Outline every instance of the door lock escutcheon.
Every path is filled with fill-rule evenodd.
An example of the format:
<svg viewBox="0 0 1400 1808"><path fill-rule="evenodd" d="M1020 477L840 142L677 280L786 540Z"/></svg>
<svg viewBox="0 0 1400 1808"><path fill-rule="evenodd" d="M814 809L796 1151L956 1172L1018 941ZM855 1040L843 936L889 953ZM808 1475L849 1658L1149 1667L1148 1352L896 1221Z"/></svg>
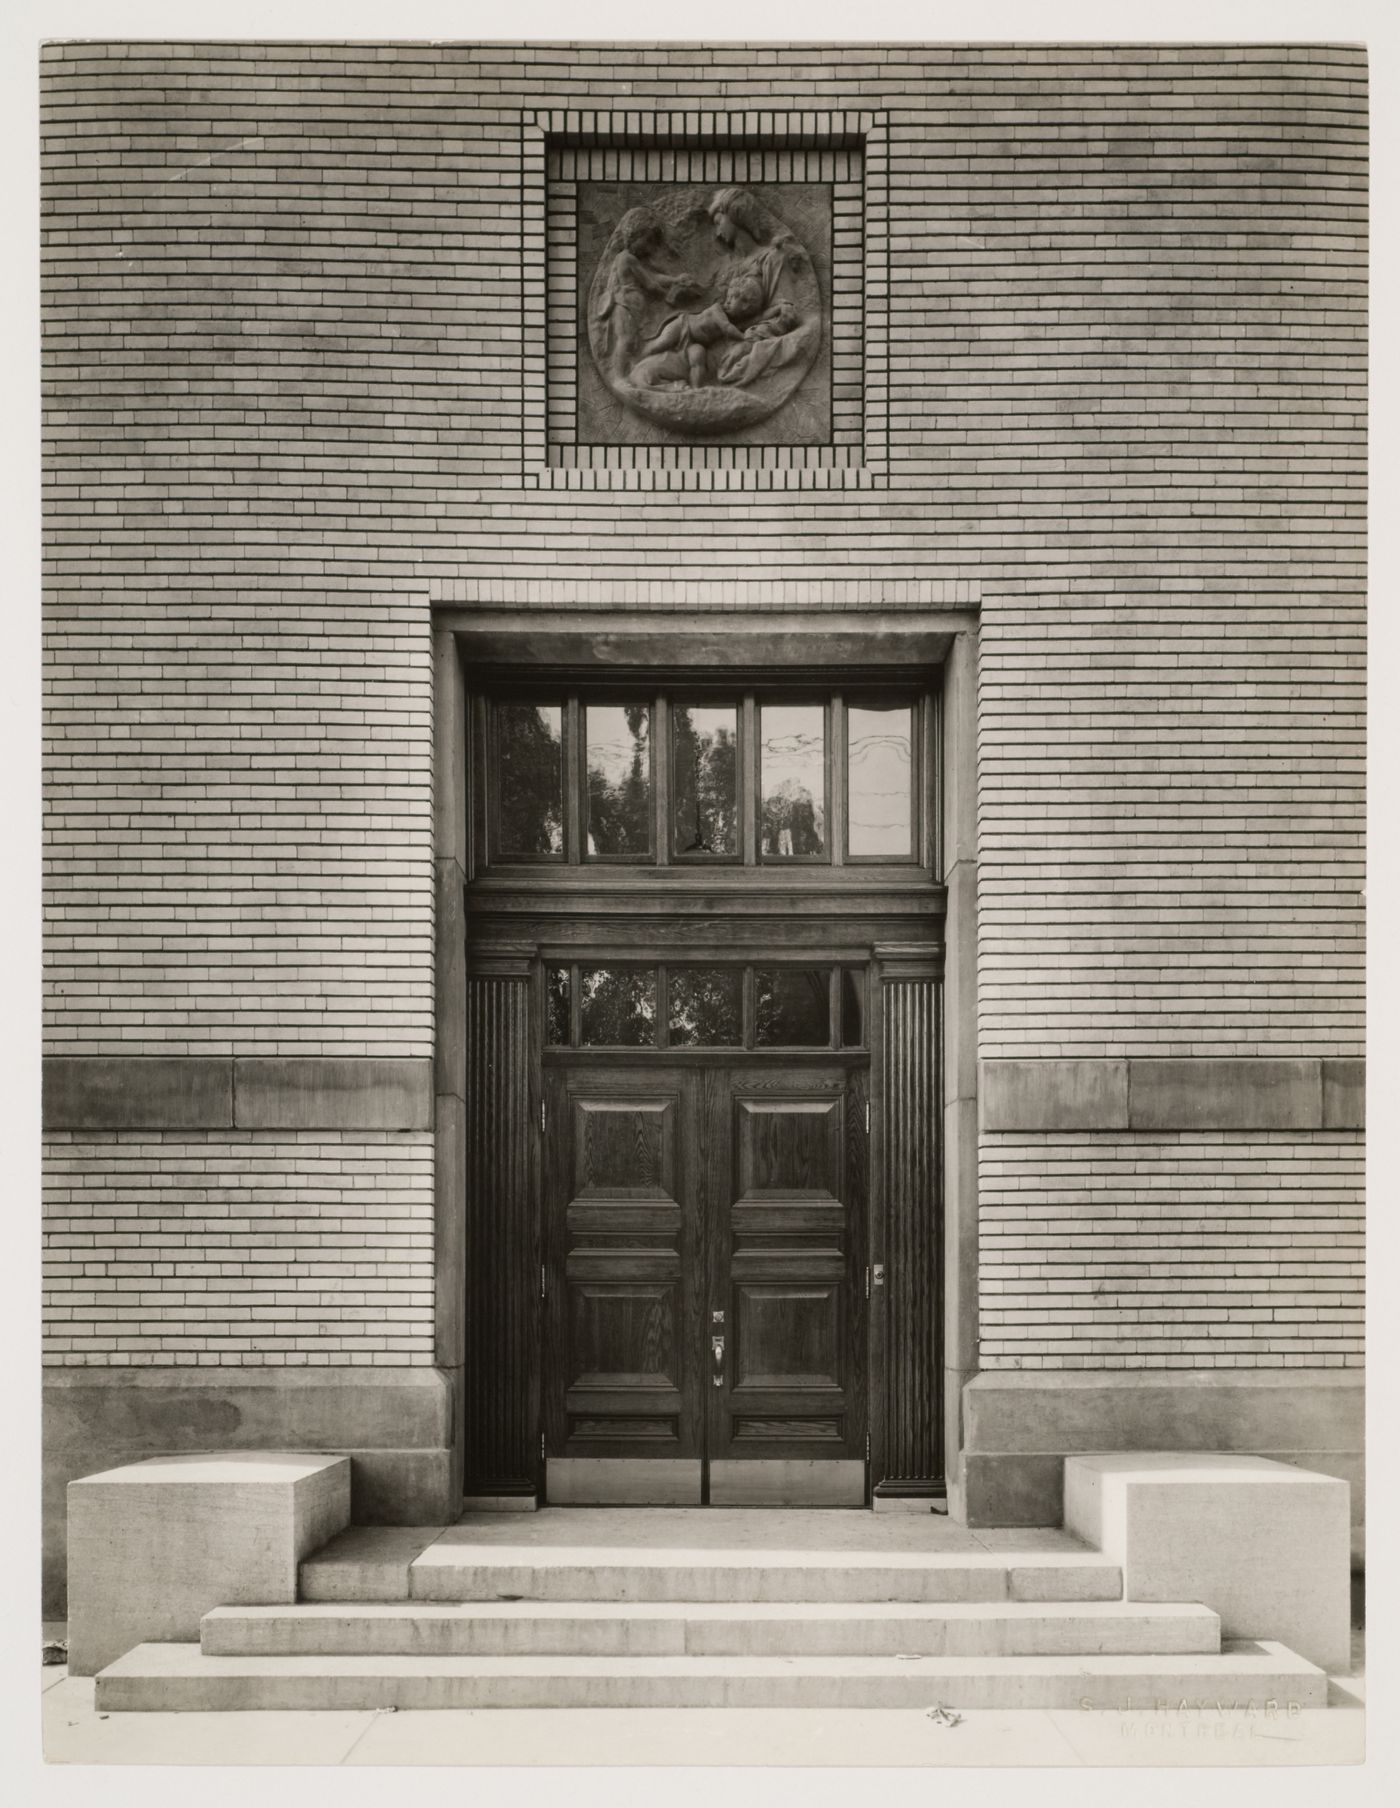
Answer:
<svg viewBox="0 0 1400 1808"><path fill-rule="evenodd" d="M712 1352L714 1367L712 1379L713 1387L722 1388L724 1384L724 1362L725 1340L722 1334L711 1337Z"/></svg>

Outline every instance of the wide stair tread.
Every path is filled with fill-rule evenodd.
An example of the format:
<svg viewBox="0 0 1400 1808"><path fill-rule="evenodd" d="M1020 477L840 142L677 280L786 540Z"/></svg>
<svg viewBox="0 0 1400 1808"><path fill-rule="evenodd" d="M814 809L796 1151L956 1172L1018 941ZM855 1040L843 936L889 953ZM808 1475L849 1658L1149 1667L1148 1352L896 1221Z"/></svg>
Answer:
<svg viewBox="0 0 1400 1808"><path fill-rule="evenodd" d="M847 1551L646 1550L642 1551L515 1547L436 1543L402 1567L398 1593L420 1600L459 1601L523 1598L569 1601L881 1601L1114 1600L1122 1597L1122 1569L1093 1552L1015 1555ZM312 1559L301 1566L301 1595L308 1600L384 1599L385 1572L362 1570L352 1560Z"/></svg>
<svg viewBox="0 0 1400 1808"><path fill-rule="evenodd" d="M204 1616L201 1647L206 1655L711 1655L858 1656L1218 1653L1219 1617L1208 1608L1192 1604L968 1602L467 1602L402 1601L218 1608Z"/></svg>
<svg viewBox="0 0 1400 1808"><path fill-rule="evenodd" d="M1151 1708L1165 1700L1241 1706L1276 1701L1317 1708L1326 1704L1328 1679L1318 1668L1272 1640L1228 1645L1220 1654L1052 1656L789 1657L384 1656L205 1656L197 1645L145 1643L98 1674L95 1701L99 1711L296 1709L604 1707L902 1707Z"/></svg>

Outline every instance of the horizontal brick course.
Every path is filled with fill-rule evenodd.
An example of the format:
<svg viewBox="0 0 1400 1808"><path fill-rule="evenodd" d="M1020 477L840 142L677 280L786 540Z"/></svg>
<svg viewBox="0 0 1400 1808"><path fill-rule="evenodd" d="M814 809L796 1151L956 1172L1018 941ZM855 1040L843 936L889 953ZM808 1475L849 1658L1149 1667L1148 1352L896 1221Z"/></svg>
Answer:
<svg viewBox="0 0 1400 1808"><path fill-rule="evenodd" d="M51 607L46 624L46 1046L49 1054L430 1054L432 1033L432 883L430 651L426 608L410 597L370 600L277 592L260 604L108 595Z"/></svg>
<svg viewBox="0 0 1400 1808"><path fill-rule="evenodd" d="M54 1133L46 1147L45 1319L46 1361L61 1366L258 1366L431 1364L433 1348L432 1136L418 1132L272 1135L233 1131L128 1133Z"/></svg>
<svg viewBox="0 0 1400 1808"><path fill-rule="evenodd" d="M1340 1130L1302 1139L1290 1133L1059 1134L988 1135L980 1151L980 1358L983 1368L1114 1369L1268 1367L1339 1368L1361 1366L1362 1211L1360 1138Z"/></svg>
<svg viewBox="0 0 1400 1808"><path fill-rule="evenodd" d="M1326 1129L1315 1136L1075 1145L1046 1132L989 1141L984 1154L984 1359L993 1364L1207 1366L1355 1360L1350 1292L1278 1270L1296 1195L1355 1211L1357 1088L1338 1066L1360 1054L1366 151L1364 51L1329 45L331 44L55 43L43 51L49 761L46 1046L55 1055L425 1057L433 1044L427 599L470 610L959 609L980 600L978 1054L999 1059L1321 1059ZM546 288L519 260L543 250L544 136L864 138L866 176L889 195L866 219L866 315L865 430L888 454L870 469L547 470L524 482L524 421L547 421ZM58 1362L148 1361L163 1338L197 1338L196 1288L173 1271L170 1312L116 1313L116 1263L167 1236L216 1237L194 1209L209 1179L226 1207L304 1195L333 1239L340 1193L323 1191L323 1161L379 1187L376 1139L267 1136L259 1145L170 1137L94 1144L68 1234L104 1268L101 1293L54 1345ZM334 1311L284 1334L280 1305L250 1344L231 1326L163 1361L379 1360ZM1158 1213L1213 1212L1204 1290ZM1286 1314L1295 1290L1317 1320L1239 1318L1239 1341L1218 1336L1217 1300ZM1112 1262L1161 1233L1158 1293ZM125 1242L93 1229L107 1185L117 1185ZM1101 1229L1075 1276L1076 1212ZM522 246L522 217L538 206L540 242Z"/></svg>
<svg viewBox="0 0 1400 1808"><path fill-rule="evenodd" d="M1020 583L1054 573L1061 593L1088 577L1112 588L1248 590L1272 575L1352 592L1361 581L1358 425L1364 402L1365 55L1358 48L1242 46L1021 48L856 46L692 52L668 46L112 45L45 56L53 494L71 538L50 539L52 582L66 588L100 571L229 582L264 532L290 579L301 560L351 586L391 569L673 579L754 566L801 581L848 568ZM728 493L570 494L521 489L521 120L561 117L569 131L632 130L663 118L680 131L814 129L818 112L848 116L860 132L889 114L890 241L887 277L871 276L866 299L890 304L888 493L817 491L808 508L729 512Z"/></svg>

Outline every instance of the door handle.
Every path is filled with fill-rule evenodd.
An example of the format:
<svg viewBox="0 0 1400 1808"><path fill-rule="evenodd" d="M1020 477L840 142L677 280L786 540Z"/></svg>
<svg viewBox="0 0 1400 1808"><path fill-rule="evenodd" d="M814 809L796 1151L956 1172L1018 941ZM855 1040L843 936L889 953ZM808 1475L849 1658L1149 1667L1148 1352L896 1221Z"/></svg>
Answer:
<svg viewBox="0 0 1400 1808"><path fill-rule="evenodd" d="M716 1335L711 1338L713 1365L712 1385L717 1388L722 1388L724 1384L724 1362L725 1340L722 1335Z"/></svg>

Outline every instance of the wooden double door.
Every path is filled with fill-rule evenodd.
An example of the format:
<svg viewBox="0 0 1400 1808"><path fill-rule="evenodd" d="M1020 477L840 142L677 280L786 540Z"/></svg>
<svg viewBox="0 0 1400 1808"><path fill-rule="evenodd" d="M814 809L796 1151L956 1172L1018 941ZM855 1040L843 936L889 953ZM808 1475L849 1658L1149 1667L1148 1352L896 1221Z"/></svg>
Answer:
<svg viewBox="0 0 1400 1808"><path fill-rule="evenodd" d="M862 1505L867 1490L866 1217L868 1186L868 1063L865 1057L587 1057L580 1051L545 1064L543 1404L547 1499L557 1504Z"/></svg>

